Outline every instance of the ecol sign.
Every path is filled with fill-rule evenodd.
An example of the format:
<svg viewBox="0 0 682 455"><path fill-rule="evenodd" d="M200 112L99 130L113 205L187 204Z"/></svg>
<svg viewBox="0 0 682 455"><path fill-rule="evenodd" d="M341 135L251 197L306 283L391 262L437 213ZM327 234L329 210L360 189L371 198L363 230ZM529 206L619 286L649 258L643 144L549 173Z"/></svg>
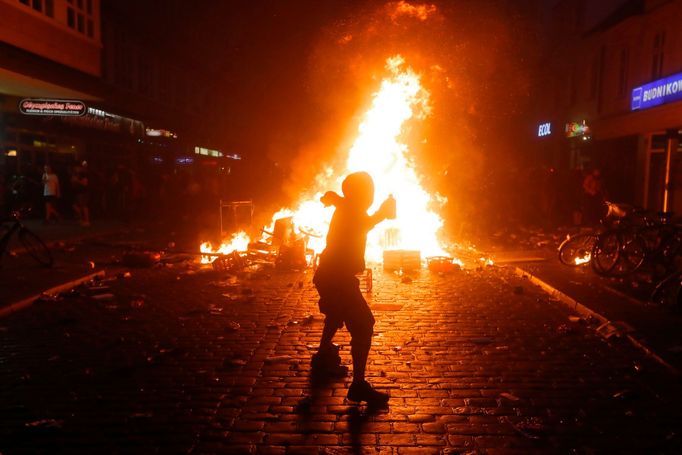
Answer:
<svg viewBox="0 0 682 455"><path fill-rule="evenodd" d="M682 100L682 72L668 77L652 82L633 89L631 104L631 110L646 109L675 101Z"/></svg>
<svg viewBox="0 0 682 455"><path fill-rule="evenodd" d="M551 124L550 122L546 122L539 125L538 129L538 133L537 136L539 137L543 137L548 136L552 134L551 128Z"/></svg>

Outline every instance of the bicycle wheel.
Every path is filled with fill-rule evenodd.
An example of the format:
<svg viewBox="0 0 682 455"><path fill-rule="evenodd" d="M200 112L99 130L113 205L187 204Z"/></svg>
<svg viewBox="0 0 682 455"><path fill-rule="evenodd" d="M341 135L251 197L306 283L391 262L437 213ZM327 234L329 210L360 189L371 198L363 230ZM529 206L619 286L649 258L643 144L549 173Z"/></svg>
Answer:
<svg viewBox="0 0 682 455"><path fill-rule="evenodd" d="M644 241L637 235L630 233L622 233L620 239L621 249L616 266L611 272L617 276L623 276L636 272L642 265L646 257L647 250Z"/></svg>
<svg viewBox="0 0 682 455"><path fill-rule="evenodd" d="M592 252L592 257L591 264L594 271L599 275L610 276L611 272L617 265L621 248L618 230L609 230L597 236Z"/></svg>
<svg viewBox="0 0 682 455"><path fill-rule="evenodd" d="M19 241L21 242L29 256L30 256L40 264L46 267L52 266L53 262L53 258L49 249L38 236L24 227L22 227L18 234Z"/></svg>
<svg viewBox="0 0 682 455"><path fill-rule="evenodd" d="M591 233L583 233L568 238L559 246L558 253L559 259L562 264L569 266L579 266L590 262L592 253L597 236Z"/></svg>

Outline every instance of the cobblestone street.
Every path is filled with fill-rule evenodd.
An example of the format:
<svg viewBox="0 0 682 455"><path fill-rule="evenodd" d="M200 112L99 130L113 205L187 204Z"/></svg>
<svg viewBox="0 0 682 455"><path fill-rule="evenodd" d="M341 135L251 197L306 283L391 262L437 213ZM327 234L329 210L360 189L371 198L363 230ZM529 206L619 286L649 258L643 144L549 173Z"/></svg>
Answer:
<svg viewBox="0 0 682 455"><path fill-rule="evenodd" d="M104 280L111 298L74 295L55 302L40 303L0 320L0 452L5 455L20 453L448 453L639 453L679 453L682 447L679 381L624 341L600 336L590 321L577 320L569 311L510 270L496 267L441 276L424 271L409 278L376 270L373 291L368 299L377 319L368 368L368 381L391 394L388 410L374 411L348 403L345 398L350 379L310 384L309 365L323 326L309 272L254 272L232 277L214 272L175 267L132 271L132 277ZM351 364L346 330L336 335L345 365Z"/></svg>

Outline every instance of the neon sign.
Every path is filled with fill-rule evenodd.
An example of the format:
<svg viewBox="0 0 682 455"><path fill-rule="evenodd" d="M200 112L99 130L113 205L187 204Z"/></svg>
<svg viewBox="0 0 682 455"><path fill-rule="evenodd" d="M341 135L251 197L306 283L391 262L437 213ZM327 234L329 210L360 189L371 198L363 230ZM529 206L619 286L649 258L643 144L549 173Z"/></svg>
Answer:
<svg viewBox="0 0 682 455"><path fill-rule="evenodd" d="M544 137L548 136L552 134L551 128L551 124L550 122L546 122L539 125L538 130L538 137Z"/></svg>
<svg viewBox="0 0 682 455"><path fill-rule="evenodd" d="M636 110L649 108L669 103L675 101L682 100L682 72L677 74L642 85L633 89L631 103L631 110Z"/></svg>
<svg viewBox="0 0 682 455"><path fill-rule="evenodd" d="M22 114L27 115L62 116L82 116L86 114L86 107L84 103L80 101L74 100L48 99L29 99L22 99L19 104L19 109Z"/></svg>
<svg viewBox="0 0 682 455"><path fill-rule="evenodd" d="M577 137L581 136L586 137L590 135L590 129L588 125L587 126L584 120L582 123L574 122L567 123L565 129L566 137L570 138L573 137Z"/></svg>

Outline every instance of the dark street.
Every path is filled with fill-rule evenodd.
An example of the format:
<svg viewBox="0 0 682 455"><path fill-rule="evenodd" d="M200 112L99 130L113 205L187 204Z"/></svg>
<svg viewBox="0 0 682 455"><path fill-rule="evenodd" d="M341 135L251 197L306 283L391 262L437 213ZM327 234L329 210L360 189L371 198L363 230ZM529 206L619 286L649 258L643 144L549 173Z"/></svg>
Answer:
<svg viewBox="0 0 682 455"><path fill-rule="evenodd" d="M681 0L230 0L0 0L0 455L31 454L520 454L682 454L682 56Z"/></svg>
<svg viewBox="0 0 682 455"><path fill-rule="evenodd" d="M410 275L411 280L377 270L370 302L377 321L368 374L374 385L390 393L389 409L375 411L349 404L345 398L349 377L319 383L310 381L310 358L322 328L309 272L246 271L234 276L186 266L132 271L132 278L105 278L101 283L112 298L88 297L86 289L55 302L38 303L1 321L3 421L0 431L3 453L187 453L370 453L673 453L680 449L679 381L621 339L604 340L589 321L573 321L574 314L508 269L494 267L442 276L424 271ZM344 364L349 362L347 333L338 338Z"/></svg>

